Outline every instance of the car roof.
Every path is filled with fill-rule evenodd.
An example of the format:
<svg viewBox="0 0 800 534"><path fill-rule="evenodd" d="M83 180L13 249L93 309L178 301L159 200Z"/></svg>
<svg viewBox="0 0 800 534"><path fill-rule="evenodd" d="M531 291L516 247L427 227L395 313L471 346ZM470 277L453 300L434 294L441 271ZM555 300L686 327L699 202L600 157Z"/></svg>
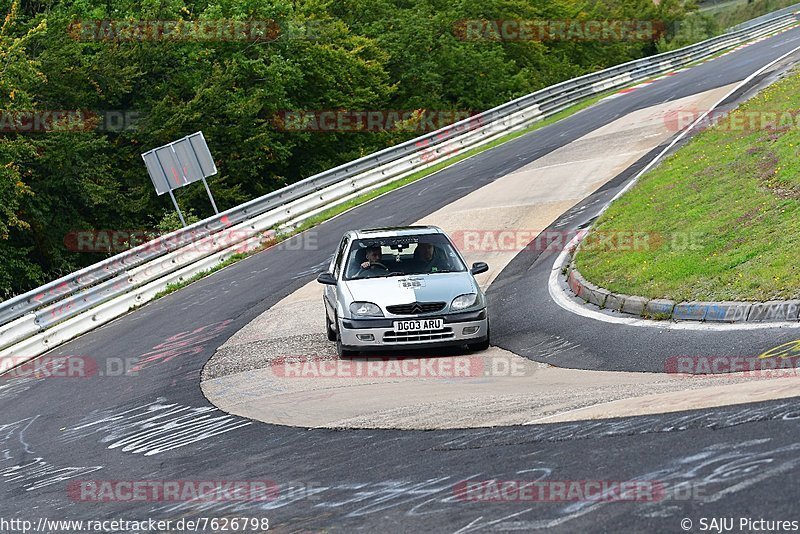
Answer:
<svg viewBox="0 0 800 534"><path fill-rule="evenodd" d="M445 234L439 227L433 226L399 226L397 227L389 227L362 229L352 231L353 237L357 239L363 239L389 237L405 236L422 235L435 233L440 234Z"/></svg>

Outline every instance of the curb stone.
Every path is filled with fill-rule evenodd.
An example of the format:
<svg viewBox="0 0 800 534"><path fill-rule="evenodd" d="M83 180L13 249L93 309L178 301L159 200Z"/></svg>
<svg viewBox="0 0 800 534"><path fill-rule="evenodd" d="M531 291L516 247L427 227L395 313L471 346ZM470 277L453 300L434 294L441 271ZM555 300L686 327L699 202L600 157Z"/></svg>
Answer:
<svg viewBox="0 0 800 534"><path fill-rule="evenodd" d="M677 321L695 321L736 323L747 322L780 322L800 320L800 300L749 302L724 301L720 302L677 302L667 299L650 299L646 297L615 294L604 288L595 285L585 280L571 261L566 265L568 269L567 284L574 295L588 303L610 310L638 317L659 315Z"/></svg>
<svg viewBox="0 0 800 534"><path fill-rule="evenodd" d="M568 283L573 292L577 296L583 300L602 308L609 293L609 292L586 281L576 269L572 269L569 274Z"/></svg>
<svg viewBox="0 0 800 534"><path fill-rule="evenodd" d="M641 317L645 310L648 300L647 298L638 296L629 296L624 299L623 306L621 311L624 313Z"/></svg>
<svg viewBox="0 0 800 534"><path fill-rule="evenodd" d="M631 297L624 295L616 295L612 293L609 293L606 299L605 308L610 310L617 311L622 311L624 304L625 300Z"/></svg>
<svg viewBox="0 0 800 534"><path fill-rule="evenodd" d="M673 312L672 318L676 320L686 320L720 322L739 322L746 321L753 303L731 302L725 302L686 302L677 304Z"/></svg>
<svg viewBox="0 0 800 534"><path fill-rule="evenodd" d="M719 322L742 322L748 320L748 316L753 304L746 302L737 302L725 301L717 303L709 303L705 319L706 321Z"/></svg>
<svg viewBox="0 0 800 534"><path fill-rule="evenodd" d="M701 321L705 319L709 302L683 302L676 305L673 311L673 319L680 320Z"/></svg>
<svg viewBox="0 0 800 534"><path fill-rule="evenodd" d="M653 299L648 301L645 307L645 311L650 315L667 315L671 317L676 304L674 301L666 299Z"/></svg>
<svg viewBox="0 0 800 534"><path fill-rule="evenodd" d="M789 300L787 301L769 301L761 303L756 303L752 305L747 321L752 322L785 321L791 321L798 320L798 313L800 310L800 300Z"/></svg>

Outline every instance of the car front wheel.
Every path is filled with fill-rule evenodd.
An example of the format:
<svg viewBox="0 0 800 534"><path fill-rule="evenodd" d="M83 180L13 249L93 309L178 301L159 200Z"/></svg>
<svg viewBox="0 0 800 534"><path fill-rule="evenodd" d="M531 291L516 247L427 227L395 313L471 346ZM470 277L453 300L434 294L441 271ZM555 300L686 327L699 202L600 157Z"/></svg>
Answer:
<svg viewBox="0 0 800 534"><path fill-rule="evenodd" d="M336 342L337 354L339 358L346 358L356 356L359 352L343 348L340 333L334 333ZM334 318L337 322L337 329L338 327L338 318Z"/></svg>
<svg viewBox="0 0 800 534"><path fill-rule="evenodd" d="M337 350L337 354L339 358L347 358L356 356L359 352L343 348L343 346L341 342L341 338L337 337L337 344L336 342Z"/></svg>
<svg viewBox="0 0 800 534"><path fill-rule="evenodd" d="M337 333L328 315L327 308L325 314L325 318L327 338L330 341L337 341L338 338Z"/></svg>

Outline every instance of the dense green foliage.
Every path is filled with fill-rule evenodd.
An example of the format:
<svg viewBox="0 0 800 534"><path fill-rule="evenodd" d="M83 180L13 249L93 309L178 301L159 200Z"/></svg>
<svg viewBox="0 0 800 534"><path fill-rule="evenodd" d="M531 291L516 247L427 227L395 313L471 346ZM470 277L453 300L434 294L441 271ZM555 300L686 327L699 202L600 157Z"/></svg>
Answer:
<svg viewBox="0 0 800 534"><path fill-rule="evenodd" d="M718 2L708 1L699 3L700 9L687 14L680 23L675 25L672 32L659 41L657 49L661 52L673 50L721 34L727 29L744 22L771 12L796 4L797 0L722 0Z"/></svg>
<svg viewBox="0 0 800 534"><path fill-rule="evenodd" d="M0 132L0 300L102 259L100 254L71 252L65 245L65 235L81 229L151 230L172 226L170 200L155 195L139 153L202 129L221 172L209 181L220 209L225 209L336 165L414 136L409 132L340 133L285 132L276 127L274 116L282 110L482 110L565 79L657 52L657 43L650 41L594 42L461 40L454 30L457 21L471 19L657 19L671 29L693 8L678 0L567 0L291 0L34 0L18 5L10 0L0 0L6 16L0 34L0 111L79 110L138 113L136 126L118 130L97 127L90 117L81 131ZM136 40L90 40L75 38L74 21L99 20L274 20L282 30L278 38L258 41ZM202 185L195 184L177 192L180 206L204 218L212 213Z"/></svg>

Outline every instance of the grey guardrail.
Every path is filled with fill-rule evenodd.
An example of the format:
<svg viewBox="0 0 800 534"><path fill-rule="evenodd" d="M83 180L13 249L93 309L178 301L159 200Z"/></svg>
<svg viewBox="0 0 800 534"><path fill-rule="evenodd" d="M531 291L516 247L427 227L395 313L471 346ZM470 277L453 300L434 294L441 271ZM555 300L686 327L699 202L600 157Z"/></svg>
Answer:
<svg viewBox="0 0 800 534"><path fill-rule="evenodd" d="M129 274L134 270L196 243L269 212L372 171L390 174L386 167L423 152L434 151L479 131L483 136L497 124L497 131L520 124L519 117L532 109L538 110L533 119L524 117L522 121L538 120L602 92L689 64L739 44L773 32L793 24L798 20L793 13L773 17L766 21L677 50L626 63L560 83L514 100L449 126L323 172L233 208L183 229L166 235L20 295L0 303L0 333L11 336L8 324L35 313L33 323L25 322L25 336L41 331L127 292L149 281L145 276L138 282ZM243 233L242 240L252 237ZM0 342L0 347L12 344ZM197 259L207 256L200 253ZM210 249L209 254L218 250Z"/></svg>

